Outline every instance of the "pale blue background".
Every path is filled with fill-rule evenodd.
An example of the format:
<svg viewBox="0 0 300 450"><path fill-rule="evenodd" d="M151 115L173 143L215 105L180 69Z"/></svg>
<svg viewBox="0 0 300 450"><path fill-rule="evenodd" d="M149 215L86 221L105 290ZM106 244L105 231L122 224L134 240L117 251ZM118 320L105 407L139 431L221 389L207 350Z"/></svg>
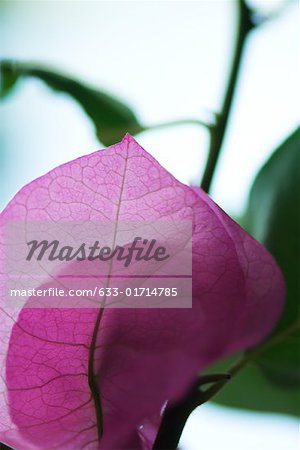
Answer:
<svg viewBox="0 0 300 450"><path fill-rule="evenodd" d="M209 118L210 112L219 110L222 95L230 60L235 21L234 3L230 1L92 1L40 1L1 1L0 6L0 45L1 57L5 57L44 62L118 95L133 107L141 120L147 124L184 118ZM243 211L251 183L258 169L273 149L299 122L298 69L297 2L292 3L282 14L253 33L248 42L236 99L224 149L211 195L227 212L236 215ZM92 126L79 107L63 95L55 95L37 81L31 80L19 86L16 93L1 105L0 128L1 162L1 206L5 205L21 186L62 163L100 148L94 137ZM205 405L191 416L182 438L182 449L187 450L296 450L298 446L298 422L294 419L278 415L249 413ZM207 131L195 126L182 126L143 134L138 137L139 142L182 182L198 184L202 172L207 150ZM251 1L264 12L274 11L288 1Z"/></svg>

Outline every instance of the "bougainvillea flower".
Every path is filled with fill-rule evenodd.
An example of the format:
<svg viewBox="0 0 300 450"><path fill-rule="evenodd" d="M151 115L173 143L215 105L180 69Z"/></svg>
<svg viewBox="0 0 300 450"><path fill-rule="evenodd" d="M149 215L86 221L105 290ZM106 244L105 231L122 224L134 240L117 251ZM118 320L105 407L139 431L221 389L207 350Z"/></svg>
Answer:
<svg viewBox="0 0 300 450"><path fill-rule="evenodd" d="M11 220L28 221L101 220L104 216L112 221L125 219L142 220L177 217L192 218L193 225L193 308L155 309L103 309L100 315L98 309L47 308L24 308L19 311L3 307L0 314L1 352L0 424L0 440L18 450L53 450L140 449L147 445L143 429L149 430L150 441L154 439L162 409L167 401L171 404L183 396L202 370L217 359L236 351L253 346L268 335L279 317L283 303L283 281L278 267L266 250L233 221L201 190L183 185L164 169L128 134L120 143L60 166L21 189L1 214L1 227ZM2 235L1 264L5 264L5 242ZM2 276L1 284L2 290L5 282Z"/></svg>

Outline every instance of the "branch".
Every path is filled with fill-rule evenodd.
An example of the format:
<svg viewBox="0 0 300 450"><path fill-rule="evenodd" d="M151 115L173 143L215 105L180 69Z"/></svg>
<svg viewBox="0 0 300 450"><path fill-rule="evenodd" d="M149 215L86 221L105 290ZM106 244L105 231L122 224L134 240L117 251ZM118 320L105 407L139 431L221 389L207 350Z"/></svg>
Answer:
<svg viewBox="0 0 300 450"><path fill-rule="evenodd" d="M172 126L185 125L196 125L208 128L210 130L214 127L214 123L207 123L204 121L196 119L178 119L180 120L175 120L167 122L164 122L152 125L147 126L143 126L143 132L145 131L162 128L167 128Z"/></svg>
<svg viewBox="0 0 300 450"><path fill-rule="evenodd" d="M282 331L272 336L267 340L255 348L247 352L231 366L225 374L220 374L204 375L197 380L192 386L184 399L176 404L166 408L156 440L152 450L175 450L178 445L183 429L188 418L195 408L208 401L216 395L227 383L234 376L243 368L251 362L252 362L265 351L276 344L281 341L292 333L300 328L300 321L295 321ZM213 383L212 386L204 391L201 388L202 384Z"/></svg>
<svg viewBox="0 0 300 450"><path fill-rule="evenodd" d="M245 42L249 32L254 28L254 24L252 20L252 11L249 9L244 0L238 0L238 17L237 36L232 65L230 72L222 108L217 120L217 123L211 131L211 137L207 163L204 172L203 178L200 186L207 192L209 191L224 139L230 113L233 101L243 53Z"/></svg>
<svg viewBox="0 0 300 450"><path fill-rule="evenodd" d="M0 450L14 450L12 448L0 442Z"/></svg>
<svg viewBox="0 0 300 450"><path fill-rule="evenodd" d="M213 374L209 375L205 375L197 379L185 396L185 398L174 405L167 407L162 419L160 426L153 448L153 450L176 450L186 422L189 416L196 407L204 403L208 400L207 395L208 390L204 392L200 387L209 383L215 383L215 385L226 383L231 378L230 374Z"/></svg>

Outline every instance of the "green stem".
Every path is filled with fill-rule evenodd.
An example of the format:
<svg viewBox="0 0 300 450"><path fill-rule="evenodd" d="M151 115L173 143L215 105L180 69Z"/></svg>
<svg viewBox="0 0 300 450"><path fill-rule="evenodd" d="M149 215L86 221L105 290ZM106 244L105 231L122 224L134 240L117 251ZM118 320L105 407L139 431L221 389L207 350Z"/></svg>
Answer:
<svg viewBox="0 0 300 450"><path fill-rule="evenodd" d="M152 130L155 129L164 128L181 125L195 125L205 127L209 129L210 129L215 125L207 123L203 121L195 119L180 119L178 120L170 121L147 126L144 126L142 131Z"/></svg>
<svg viewBox="0 0 300 450"><path fill-rule="evenodd" d="M228 369L228 373L231 377L231 378L235 375L243 368L248 364L254 361L263 353L268 349L276 344L289 335L293 332L299 329L300 325L300 321L297 321L292 324L282 331L272 336L267 340L257 347L247 352ZM222 380L209 388L205 393L207 398L206 401L210 400L213 397L223 388L226 383L226 380Z"/></svg>
<svg viewBox="0 0 300 450"><path fill-rule="evenodd" d="M268 349L276 344L281 341L292 333L300 328L300 321L296 321L280 332L272 336L267 340L260 345L253 349L245 353L243 357L239 360L230 368L229 368L228 372L233 376L237 373L246 365L250 362L255 361L255 359L263 353Z"/></svg>
<svg viewBox="0 0 300 450"><path fill-rule="evenodd" d="M164 414L160 428L152 450L172 450L176 449L186 422L189 416L195 408L208 401L212 398L226 385L229 380L248 364L253 361L265 351L299 328L300 322L296 321L281 332L274 335L257 347L246 353L231 366L225 374L210 374L202 376L194 383L184 399L168 408ZM199 387L207 383L213 383L213 385L204 391Z"/></svg>
<svg viewBox="0 0 300 450"><path fill-rule="evenodd" d="M214 174L220 154L224 139L225 134L232 105L236 88L245 42L249 32L251 31L254 25L251 19L251 12L244 0L237 0L238 8L238 22L236 43L233 58L233 60L223 103L220 114L218 116L217 123L211 131L211 136L210 145L207 162L204 172L203 178L200 186L207 192L209 191Z"/></svg>

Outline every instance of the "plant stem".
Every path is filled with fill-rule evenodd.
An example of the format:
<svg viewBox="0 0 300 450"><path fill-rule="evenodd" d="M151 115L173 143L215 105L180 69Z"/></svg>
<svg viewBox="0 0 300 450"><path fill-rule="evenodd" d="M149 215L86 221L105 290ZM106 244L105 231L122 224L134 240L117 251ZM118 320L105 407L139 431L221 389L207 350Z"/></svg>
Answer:
<svg viewBox="0 0 300 450"><path fill-rule="evenodd" d="M296 321L279 333L274 335L257 347L247 352L231 366L225 374L219 374L205 375L199 378L192 386L183 400L172 406L166 409L162 421L156 440L152 450L176 450L186 422L189 416L195 408L206 402L216 395L226 384L229 380L248 364L253 361L266 350L279 342L293 332L299 329L300 322ZM210 382L214 383L206 391L201 390L200 386Z"/></svg>
<svg viewBox="0 0 300 450"><path fill-rule="evenodd" d="M231 378L236 374L249 363L252 362L265 351L292 333L300 328L300 321L296 321L290 325L282 331L272 336L267 340L260 345L250 351L247 352L239 359L228 369L228 373ZM205 393L208 401L213 397L223 388L227 381L228 380L222 380L215 384L208 389L207 389Z"/></svg>
<svg viewBox="0 0 300 450"><path fill-rule="evenodd" d="M217 384L222 382L226 383L230 378L230 374L214 374L210 375L205 375L197 379L191 387L182 401L180 401L167 410L162 419L161 425L156 438L153 448L155 450L177 449L178 444L186 422L189 416L194 409L201 404L207 401L206 398L206 392L204 392L198 387L208 383L215 383Z"/></svg>
<svg viewBox="0 0 300 450"><path fill-rule="evenodd" d="M237 0L238 8L238 18L237 35L233 59L223 103L220 114L218 115L217 122L211 131L210 149L209 147L208 157L201 185L202 188L207 192L209 191L214 174L220 154L226 131L229 117L234 97L239 72L245 43L248 33L255 27L251 19L251 11L246 4L244 0Z"/></svg>
<svg viewBox="0 0 300 450"><path fill-rule="evenodd" d="M196 125L208 128L208 129L212 129L214 126L214 124L207 123L201 120L195 119L178 119L180 120L175 120L167 122L164 122L152 125L146 126L143 127L142 131L152 130L154 129L165 128L173 126L184 125Z"/></svg>
<svg viewBox="0 0 300 450"><path fill-rule="evenodd" d="M0 442L0 450L14 450L12 448Z"/></svg>
<svg viewBox="0 0 300 450"><path fill-rule="evenodd" d="M228 372L233 376L241 370L244 366L253 361L264 352L271 347L280 342L286 337L290 335L292 332L297 331L300 327L300 321L296 321L291 324L280 332L272 336L260 345L253 349L245 353L243 357L235 363L229 368Z"/></svg>

